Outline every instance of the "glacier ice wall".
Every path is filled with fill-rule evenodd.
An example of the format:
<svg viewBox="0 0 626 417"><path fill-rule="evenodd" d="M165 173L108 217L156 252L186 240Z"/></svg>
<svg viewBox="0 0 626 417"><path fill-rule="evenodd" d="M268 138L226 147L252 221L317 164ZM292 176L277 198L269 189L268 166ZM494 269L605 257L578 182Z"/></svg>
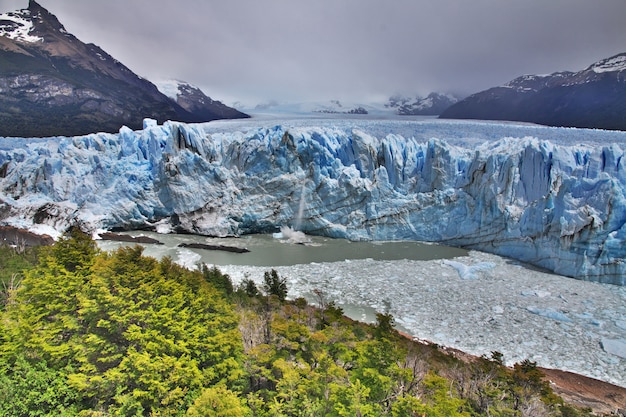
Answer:
<svg viewBox="0 0 626 417"><path fill-rule="evenodd" d="M80 137L51 139L0 150L0 220L22 228L42 223L61 229L77 222L93 229L135 228L168 224L175 230L218 236L274 231L282 225L300 224L307 233L352 239L396 240L403 239L430 241L482 250L522 260L567 276L622 285L626 274L626 169L623 151L617 143L604 146L561 145L532 138L505 138L468 149L436 139L421 141L392 134L379 138L357 129L348 130L329 127L261 128L245 132L206 132L202 126L167 122L162 127L149 122L141 132L122 128L118 134L96 134Z"/></svg>

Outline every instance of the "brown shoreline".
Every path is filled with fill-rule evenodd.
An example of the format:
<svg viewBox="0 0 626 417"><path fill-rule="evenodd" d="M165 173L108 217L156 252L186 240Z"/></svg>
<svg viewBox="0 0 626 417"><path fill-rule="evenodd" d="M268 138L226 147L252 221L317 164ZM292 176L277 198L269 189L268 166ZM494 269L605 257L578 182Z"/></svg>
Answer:
<svg viewBox="0 0 626 417"><path fill-rule="evenodd" d="M30 247L35 246L48 246L54 244L54 239L48 235L39 235L24 229L17 228L12 226L0 226L0 243L3 244L15 246L26 246Z"/></svg>
<svg viewBox="0 0 626 417"><path fill-rule="evenodd" d="M610 414L616 412L626 415L626 388L618 386L599 380L574 373L555 369L540 368L550 383L554 392L571 404L581 407L588 407L592 409L594 413L603 414Z"/></svg>
<svg viewBox="0 0 626 417"><path fill-rule="evenodd" d="M590 408L595 414L606 415L613 413L617 416L626 416L626 387L622 387L603 381L575 373L556 369L537 367L543 372L553 391L568 403L583 408ZM465 362L470 362L479 358L476 356L450 347L440 346L441 350ZM434 344L429 341L422 340L402 331L398 331L399 334L417 343Z"/></svg>

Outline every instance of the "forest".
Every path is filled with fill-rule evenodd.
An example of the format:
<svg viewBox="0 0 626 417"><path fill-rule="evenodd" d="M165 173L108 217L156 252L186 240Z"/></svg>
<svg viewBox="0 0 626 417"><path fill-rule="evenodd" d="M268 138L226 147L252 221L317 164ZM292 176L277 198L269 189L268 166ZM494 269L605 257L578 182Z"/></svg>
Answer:
<svg viewBox="0 0 626 417"><path fill-rule="evenodd" d="M323 289L316 291L317 300L289 299L287 280L272 269L257 280L247 279L237 286L217 268L201 264L194 270L185 269L166 257L160 260L144 256L142 246L126 247L113 252L100 251L90 236L73 227L52 246L36 248L0 247L0 416L297 416L302 417L325 416L466 416L590 416L591 410L574 407L555 394L534 362L526 360L507 368L499 351L480 358L463 358L436 345L416 342L396 331L392 315L379 313L375 324L357 323L345 317L341 308L325 300Z"/></svg>

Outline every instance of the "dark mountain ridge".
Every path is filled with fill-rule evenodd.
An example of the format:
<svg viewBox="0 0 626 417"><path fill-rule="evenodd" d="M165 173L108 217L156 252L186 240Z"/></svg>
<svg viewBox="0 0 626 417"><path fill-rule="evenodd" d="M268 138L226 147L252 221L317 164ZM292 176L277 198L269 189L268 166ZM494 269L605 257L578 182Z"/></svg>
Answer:
<svg viewBox="0 0 626 417"><path fill-rule="evenodd" d="M11 12L0 15L0 136L38 136L79 135L98 131L116 132L123 124L135 130L141 128L143 118L150 117L159 121L174 120L185 122L199 122L225 118L237 118L248 116L233 109L225 113L222 105L213 112L210 102L199 111L186 109L160 92L154 84L138 76L95 44L85 44L67 31L54 15L34 1L30 0L28 9Z"/></svg>
<svg viewBox="0 0 626 417"><path fill-rule="evenodd" d="M614 130L626 130L626 52L598 61L580 72L558 72L548 75L527 75L519 77L502 86L495 87L472 95L450 107L441 114L439 118L502 120L531 122L545 125L586 128L596 128Z"/></svg>

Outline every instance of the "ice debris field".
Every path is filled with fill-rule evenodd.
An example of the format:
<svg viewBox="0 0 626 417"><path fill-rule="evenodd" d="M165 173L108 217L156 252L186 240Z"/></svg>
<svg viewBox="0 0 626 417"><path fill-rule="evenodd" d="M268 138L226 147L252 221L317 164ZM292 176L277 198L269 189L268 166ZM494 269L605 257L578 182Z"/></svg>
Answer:
<svg viewBox="0 0 626 417"><path fill-rule="evenodd" d="M290 298L304 297L313 304L317 298L312 290L321 290L328 301L335 301L354 319L375 322L375 312L388 312L393 315L399 328L418 338L473 354L490 356L492 351L502 352L508 365L527 359L536 361L539 366L566 370L626 387L626 287L587 282L538 271L503 257L471 250L469 256L450 260L414 261L383 261L363 260L274 267L287 280ZM228 273L236 283L247 277L261 283L263 274L269 268L248 266L220 266L221 270ZM181 252L180 262L189 262L194 256L189 252Z"/></svg>

